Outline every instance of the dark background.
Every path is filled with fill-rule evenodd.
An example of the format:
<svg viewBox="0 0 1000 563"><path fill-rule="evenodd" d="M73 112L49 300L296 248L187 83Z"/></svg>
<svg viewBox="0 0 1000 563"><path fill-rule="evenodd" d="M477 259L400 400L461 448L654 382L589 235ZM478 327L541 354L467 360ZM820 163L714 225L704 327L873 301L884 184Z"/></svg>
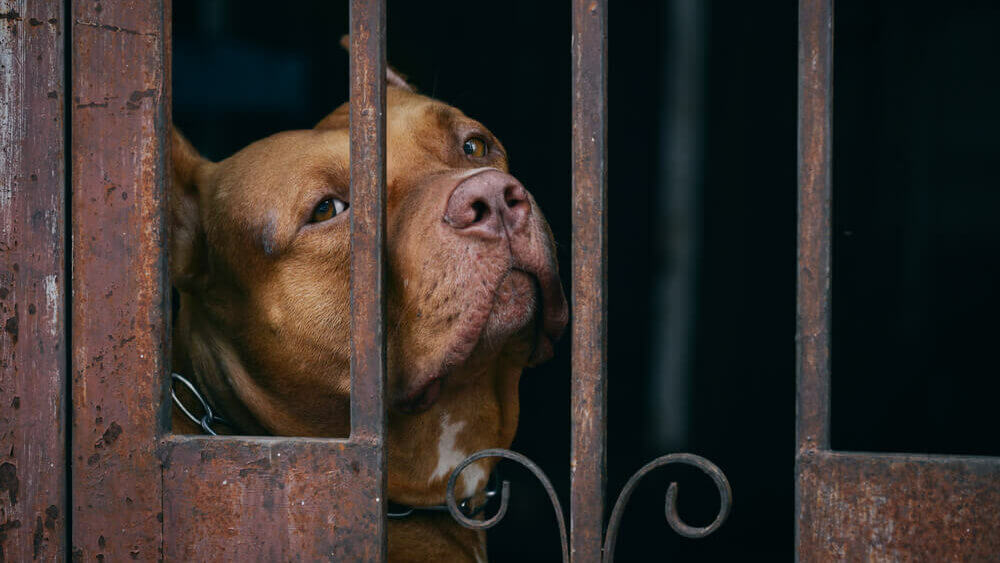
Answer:
<svg viewBox="0 0 1000 563"><path fill-rule="evenodd" d="M618 544L618 560L729 560L755 554L777 560L792 559L793 513L797 31L796 1L672 0L660 3L614 3L609 14L609 241L608 510L627 478L644 463L662 454L683 450L707 456L727 472L736 501L729 523L707 540L686 540L671 532L663 520L663 496L669 479L680 481L680 513L690 524L707 525L718 507L711 483L696 472L670 468L647 478L630 503ZM995 358L1000 274L1000 186L996 171L1000 119L998 8L994 2L853 1L838 1L835 24L833 445L836 449L1000 455L995 403L1000 387ZM535 195L555 231L567 291L570 247L570 22L568 2L390 2L388 10L388 59L424 93L451 103L491 128L511 154L512 171ZM347 6L328 2L174 1L174 120L208 158L222 159L255 139L286 129L309 127L347 98L347 60L337 41L347 29ZM540 463L568 504L570 347L564 338L552 363L524 373L521 430L513 448ZM551 508L529 475L511 466L504 475L514 483L508 518L490 534L492 560L558 560L558 539Z"/></svg>

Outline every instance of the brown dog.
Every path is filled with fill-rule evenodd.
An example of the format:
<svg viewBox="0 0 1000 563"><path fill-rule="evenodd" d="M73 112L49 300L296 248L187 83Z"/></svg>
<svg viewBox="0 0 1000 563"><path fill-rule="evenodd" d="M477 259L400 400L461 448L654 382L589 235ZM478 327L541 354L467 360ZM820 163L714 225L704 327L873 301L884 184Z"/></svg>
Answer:
<svg viewBox="0 0 1000 563"><path fill-rule="evenodd" d="M388 367L388 495L392 501L414 506L443 504L450 471L466 456L483 448L508 447L514 436L519 412L518 383L523 367L546 360L567 322L567 306L559 281L551 231L530 194L509 172L505 149L485 127L446 104L416 94L392 76L387 95ZM340 437L349 435L349 242L348 107L345 103L311 130L280 133L254 143L218 164L204 160L178 132L173 139L174 180L170 200L172 282L181 293L181 306L175 320L173 370L191 379L217 412L231 423L228 433ZM421 513L389 523L389 558L394 561L485 560L484 534L463 529L446 514ZM485 459L464 470L456 495L480 498L494 462ZM201 432L174 409L175 432Z"/></svg>

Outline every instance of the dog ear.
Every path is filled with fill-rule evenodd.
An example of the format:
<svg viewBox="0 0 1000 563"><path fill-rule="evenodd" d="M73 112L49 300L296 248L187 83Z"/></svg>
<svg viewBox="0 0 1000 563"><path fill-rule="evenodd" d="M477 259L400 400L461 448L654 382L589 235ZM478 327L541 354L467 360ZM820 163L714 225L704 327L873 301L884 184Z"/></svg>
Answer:
<svg viewBox="0 0 1000 563"><path fill-rule="evenodd" d="M386 64L386 80L388 84L410 92L416 92L416 88L414 86L407 82L405 75L400 73L390 66ZM350 40L349 35L346 34L341 37L340 44L350 54Z"/></svg>
<svg viewBox="0 0 1000 563"><path fill-rule="evenodd" d="M199 200L199 182L204 180L212 163L200 155L176 127L172 127L171 149L173 173L168 195L169 253L169 263L171 282L177 288L188 292L196 287L205 269L205 238L201 218Z"/></svg>

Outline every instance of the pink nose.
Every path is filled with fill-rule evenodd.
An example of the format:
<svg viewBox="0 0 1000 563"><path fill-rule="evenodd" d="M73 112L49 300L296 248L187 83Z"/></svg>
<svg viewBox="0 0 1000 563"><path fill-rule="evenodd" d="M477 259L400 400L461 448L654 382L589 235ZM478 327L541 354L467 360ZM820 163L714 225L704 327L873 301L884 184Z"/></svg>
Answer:
<svg viewBox="0 0 1000 563"><path fill-rule="evenodd" d="M453 191L449 198L444 217L444 221L462 234L492 239L499 238L519 232L527 222L531 209L528 193L522 185L512 176L495 169L491 169L474 175L462 181Z"/></svg>

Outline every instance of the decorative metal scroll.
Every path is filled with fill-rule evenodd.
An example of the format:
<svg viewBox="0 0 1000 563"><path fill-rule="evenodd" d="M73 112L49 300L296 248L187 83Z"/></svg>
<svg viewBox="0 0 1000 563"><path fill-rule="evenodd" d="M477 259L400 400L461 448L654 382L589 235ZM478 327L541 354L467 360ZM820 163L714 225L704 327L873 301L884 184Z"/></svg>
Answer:
<svg viewBox="0 0 1000 563"><path fill-rule="evenodd" d="M481 530L488 529L499 523L505 515L508 507L510 488L510 482L503 479L500 503L497 513L493 516L484 520L478 520L466 517L461 511L456 501L454 489L459 475L467 466L476 461L484 458L497 457L514 461L529 469L538 479L545 489L554 507L560 533L563 563L569 562L568 541L563 511L554 488L542 469L527 457L521 454L505 449L487 449L475 453L463 460L452 472L447 485L446 498L448 509L454 519L466 528Z"/></svg>
<svg viewBox="0 0 1000 563"><path fill-rule="evenodd" d="M706 527L693 527L683 522L679 517L676 506L678 485L675 481L669 485L665 499L665 516L668 523L678 534L690 538L703 538L718 529L727 518L732 504L732 491L727 479L718 467L703 457L686 453L676 453L663 456L654 460L643 467L631 477L624 487L615 504L608 526L603 552L603 563L610 563L613 559L618 530L625 507L635 488L645 475L658 468L673 463L690 465L698 468L710 476L715 483L720 495L720 509L714 521Z"/></svg>
<svg viewBox="0 0 1000 563"><path fill-rule="evenodd" d="M665 517L671 528L681 535L690 538L702 538L717 530L728 517L732 504L732 489L723 472L714 464L701 456L685 453L676 453L662 456L645 465L629 479L615 503L608 526L603 549L602 563L612 563L617 536L624 510L635 488L644 477L655 469L671 464L684 464L698 468L712 478L720 494L720 509L712 523L703 527L689 526L678 515L676 504L678 485L675 481L669 485L665 498ZM563 563L569 563L567 534L563 511L557 495L550 481L542 470L526 456L506 449L487 449L475 453L465 459L452 471L447 486L447 507L453 518L465 528L483 530L491 528L500 522L507 513L511 483L503 481L499 508L494 516L483 520L470 518L463 514L457 503L454 490L459 476L468 465L483 458L499 457L517 462L527 468L539 479L550 499L555 511L560 534Z"/></svg>

